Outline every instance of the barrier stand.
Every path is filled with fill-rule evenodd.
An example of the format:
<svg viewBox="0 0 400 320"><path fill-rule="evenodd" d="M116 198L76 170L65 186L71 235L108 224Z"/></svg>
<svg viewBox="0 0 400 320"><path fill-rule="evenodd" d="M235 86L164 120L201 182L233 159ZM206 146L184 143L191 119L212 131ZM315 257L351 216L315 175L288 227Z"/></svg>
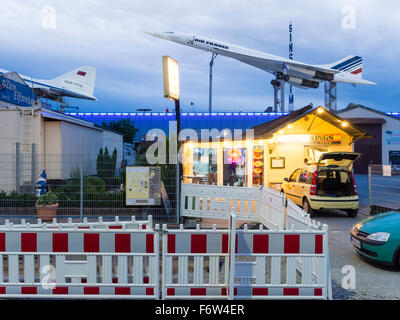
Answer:
<svg viewBox="0 0 400 320"><path fill-rule="evenodd" d="M235 209L233 206L230 216L229 245L229 281L228 286L229 300L233 300L234 299L235 269L235 254L236 232L236 218Z"/></svg>
<svg viewBox="0 0 400 320"><path fill-rule="evenodd" d="M282 198L284 209L284 219L283 228L286 229L287 229L287 207L288 203L286 198L286 194L283 194L283 198Z"/></svg>
<svg viewBox="0 0 400 320"><path fill-rule="evenodd" d="M326 247L327 261L327 288L328 292L327 297L328 300L333 300L332 287L332 282L330 268L330 261L329 244L329 240L328 225L324 224L322 227L322 228L326 233L325 241L324 246Z"/></svg>

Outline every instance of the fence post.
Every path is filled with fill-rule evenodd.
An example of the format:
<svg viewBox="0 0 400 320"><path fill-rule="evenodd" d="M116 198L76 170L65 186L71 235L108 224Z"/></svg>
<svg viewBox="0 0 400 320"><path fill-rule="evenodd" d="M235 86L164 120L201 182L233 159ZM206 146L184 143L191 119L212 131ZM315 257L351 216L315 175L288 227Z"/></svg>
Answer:
<svg viewBox="0 0 400 320"><path fill-rule="evenodd" d="M161 279L162 282L161 287L161 299L165 301L166 295L166 266L167 262L166 261L167 249L168 233L167 228L167 224L163 224L162 229L162 252L161 261L162 267L161 265L162 270Z"/></svg>
<svg viewBox="0 0 400 320"><path fill-rule="evenodd" d="M180 209L181 206L180 201L181 201L180 196L181 192L180 191L181 184L180 179L179 156L179 150L177 153L176 178L176 217L177 215L176 223L179 224L180 222L180 216L181 218Z"/></svg>
<svg viewBox="0 0 400 320"><path fill-rule="evenodd" d="M283 195L283 199L282 197L284 208L284 218L283 229L286 230L287 228L287 207L288 203L286 198L286 194L284 192Z"/></svg>
<svg viewBox="0 0 400 320"><path fill-rule="evenodd" d="M16 144L16 160L15 158L16 164L16 192L19 193L20 185L20 172L21 174L20 165L20 144L18 141Z"/></svg>
<svg viewBox="0 0 400 320"><path fill-rule="evenodd" d="M155 244L154 251L156 255L155 264L156 264L155 269L155 279L154 279L156 284L155 288L156 300L160 300L160 274L159 270L160 264L160 252L159 248L160 244L159 240L160 226L159 224L156 224L154 230L154 240ZM152 228L152 224L150 221L152 216L149 216L150 227L151 226Z"/></svg>
<svg viewBox="0 0 400 320"><path fill-rule="evenodd" d="M234 206L230 215L230 228L229 232L230 236L229 255L229 285L228 283L229 300L233 300L234 298L234 290L235 268L235 260L236 230L236 211Z"/></svg>
<svg viewBox="0 0 400 320"><path fill-rule="evenodd" d="M329 250L328 225L324 224L323 223L322 228L324 232L323 241L323 247L325 251L326 249L326 261L325 268L326 266L325 275L325 287L327 291L326 296L328 301L329 300L333 300L332 289L332 284L330 268L330 259Z"/></svg>
<svg viewBox="0 0 400 320"><path fill-rule="evenodd" d="M83 168L84 154L80 154L80 219L81 223L83 219Z"/></svg>
<svg viewBox="0 0 400 320"><path fill-rule="evenodd" d="M32 143L31 150L31 183L33 190L35 190L36 174L36 147L35 143Z"/></svg>

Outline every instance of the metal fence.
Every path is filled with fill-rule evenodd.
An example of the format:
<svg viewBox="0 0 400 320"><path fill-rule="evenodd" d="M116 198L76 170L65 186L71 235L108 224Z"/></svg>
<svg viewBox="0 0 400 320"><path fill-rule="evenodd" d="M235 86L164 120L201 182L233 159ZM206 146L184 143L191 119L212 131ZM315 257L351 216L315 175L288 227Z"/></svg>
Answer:
<svg viewBox="0 0 400 320"><path fill-rule="evenodd" d="M370 213L373 214L396 210L400 210L400 166L392 165L382 165L370 164L368 172L369 200Z"/></svg>
<svg viewBox="0 0 400 320"><path fill-rule="evenodd" d="M56 215L57 219L92 217L114 218L114 216L125 217L135 216L141 219L145 219L151 214L157 223L177 222L176 207L176 165L161 165L162 192L164 196L160 205L154 206L143 205L139 206L127 206L125 197L126 193L125 175L126 169L123 163L116 163L116 157L111 154L94 155L84 154L77 155L59 154L37 154L34 149L29 152L22 152L17 148L14 154L0 154L0 219L37 219L37 204L39 189L37 182L40 175L44 172L47 177L47 183L46 192L50 192L57 197L58 206ZM145 163L138 161L137 166L149 166Z"/></svg>

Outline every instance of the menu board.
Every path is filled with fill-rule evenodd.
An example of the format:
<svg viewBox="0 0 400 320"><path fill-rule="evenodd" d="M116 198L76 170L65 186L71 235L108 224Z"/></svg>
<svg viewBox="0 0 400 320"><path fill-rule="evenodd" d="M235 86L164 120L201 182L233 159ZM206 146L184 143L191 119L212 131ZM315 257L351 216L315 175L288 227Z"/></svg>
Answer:
<svg viewBox="0 0 400 320"><path fill-rule="evenodd" d="M126 167L126 205L161 205L161 169L158 167Z"/></svg>
<svg viewBox="0 0 400 320"><path fill-rule="evenodd" d="M253 185L261 185L263 184L264 172L263 167L264 169L264 148L261 146L255 146L253 152Z"/></svg>

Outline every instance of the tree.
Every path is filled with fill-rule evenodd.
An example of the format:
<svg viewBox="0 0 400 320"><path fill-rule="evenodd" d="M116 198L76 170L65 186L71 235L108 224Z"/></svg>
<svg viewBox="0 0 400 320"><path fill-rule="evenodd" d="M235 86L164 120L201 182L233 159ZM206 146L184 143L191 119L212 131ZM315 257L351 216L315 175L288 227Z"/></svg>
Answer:
<svg viewBox="0 0 400 320"><path fill-rule="evenodd" d="M106 146L103 154L103 148L100 148L99 153L97 157L97 161L96 165L97 171L97 176L104 180L107 186L108 185L109 186L114 184L116 180L115 178L116 174L116 168L117 152L115 147L112 155L110 155L107 147Z"/></svg>
<svg viewBox="0 0 400 320"><path fill-rule="evenodd" d="M108 129L121 133L123 136L123 142L126 143L132 143L136 133L137 133L138 129L135 127L134 123L135 122L128 118L126 119L121 119L117 121L103 122L102 122L101 126L106 129Z"/></svg>

